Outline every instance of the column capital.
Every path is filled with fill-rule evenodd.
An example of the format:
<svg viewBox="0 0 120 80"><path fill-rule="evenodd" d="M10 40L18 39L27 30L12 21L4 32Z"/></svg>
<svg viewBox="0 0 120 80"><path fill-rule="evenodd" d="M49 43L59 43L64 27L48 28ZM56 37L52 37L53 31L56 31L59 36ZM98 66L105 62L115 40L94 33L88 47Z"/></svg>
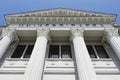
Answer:
<svg viewBox="0 0 120 80"><path fill-rule="evenodd" d="M83 37L83 35L84 29L80 29L76 28L78 29L71 29L71 37L72 39L78 36Z"/></svg>
<svg viewBox="0 0 120 80"><path fill-rule="evenodd" d="M119 37L118 30L119 29L105 29L104 33L104 37L108 40L112 37L114 36Z"/></svg>
<svg viewBox="0 0 120 80"><path fill-rule="evenodd" d="M14 40L18 40L17 36L16 35L16 30L14 29L13 29L6 28L2 29L2 36L1 34L2 37L7 36L11 39L12 43Z"/></svg>
<svg viewBox="0 0 120 80"><path fill-rule="evenodd" d="M49 38L49 34L50 30L48 29L43 28L41 29L37 29L37 37L41 36L45 36L48 40Z"/></svg>

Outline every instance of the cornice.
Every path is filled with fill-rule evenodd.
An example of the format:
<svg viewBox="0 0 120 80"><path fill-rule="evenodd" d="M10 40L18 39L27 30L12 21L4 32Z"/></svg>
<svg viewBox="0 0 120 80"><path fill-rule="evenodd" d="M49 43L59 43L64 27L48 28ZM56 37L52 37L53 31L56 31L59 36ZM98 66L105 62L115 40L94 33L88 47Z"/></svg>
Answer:
<svg viewBox="0 0 120 80"><path fill-rule="evenodd" d="M32 23L30 24L35 23L40 23L49 24L47 23L52 24L78 24L82 23L80 24L93 23L99 23L100 24L105 23L114 24L115 18L113 17L76 17L72 16L74 17L8 17L6 18L7 24L23 24Z"/></svg>
<svg viewBox="0 0 120 80"><path fill-rule="evenodd" d="M56 8L56 9L45 10L30 12L15 14L11 15L7 15L5 16L7 24L11 24L24 23L54 23L52 24L57 23L55 24L59 23L57 24L62 23L76 23L74 24L79 23L106 23L113 24L115 22L116 16L117 15L109 14L101 13L86 11L79 10L69 9L60 8Z"/></svg>

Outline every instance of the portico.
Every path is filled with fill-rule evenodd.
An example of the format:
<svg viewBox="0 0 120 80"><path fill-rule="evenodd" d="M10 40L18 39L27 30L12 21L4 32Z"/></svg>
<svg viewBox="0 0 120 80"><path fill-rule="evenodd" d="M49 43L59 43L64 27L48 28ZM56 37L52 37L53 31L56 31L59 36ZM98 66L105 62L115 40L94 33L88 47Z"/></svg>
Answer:
<svg viewBox="0 0 120 80"><path fill-rule="evenodd" d="M120 40L119 36L118 29L113 26L115 19L115 15L111 14L96 13L92 12L81 11L62 9L54 9L52 10L35 12L10 15L6 15L6 19L8 26L9 27L3 28L0 31L1 35L0 44L0 57L2 62L1 63L0 73L3 74L9 73L12 74L22 75L22 78L18 79L19 80L23 79L24 80L66 80L64 79L73 80L102 80L106 79L110 80L114 79L119 80L120 72L118 67L119 67L120 52L119 47L120 49ZM107 79L110 78L112 79Z"/></svg>

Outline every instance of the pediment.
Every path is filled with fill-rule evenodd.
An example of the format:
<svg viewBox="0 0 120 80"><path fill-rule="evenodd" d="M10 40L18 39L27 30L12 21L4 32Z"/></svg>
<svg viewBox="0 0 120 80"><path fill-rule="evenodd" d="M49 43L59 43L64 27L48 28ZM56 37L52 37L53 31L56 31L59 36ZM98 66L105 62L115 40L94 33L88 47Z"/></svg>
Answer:
<svg viewBox="0 0 120 80"><path fill-rule="evenodd" d="M64 9L51 9L50 10L46 10L36 11L23 13L8 15L6 16L11 16L15 17L13 16L18 17L99 17L110 16L114 16L116 15L108 14L94 12L84 11L78 10Z"/></svg>

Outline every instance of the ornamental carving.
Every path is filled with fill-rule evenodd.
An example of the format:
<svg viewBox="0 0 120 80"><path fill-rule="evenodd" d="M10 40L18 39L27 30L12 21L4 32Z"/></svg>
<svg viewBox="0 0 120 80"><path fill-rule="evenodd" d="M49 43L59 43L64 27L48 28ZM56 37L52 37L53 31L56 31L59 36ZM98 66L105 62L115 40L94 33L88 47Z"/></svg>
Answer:
<svg viewBox="0 0 120 80"><path fill-rule="evenodd" d="M83 37L83 34L84 30L82 29L71 29L71 37L73 38L79 36Z"/></svg>
<svg viewBox="0 0 120 80"><path fill-rule="evenodd" d="M12 40L10 41L13 41L17 39L18 41L18 37L16 35L16 31L14 29L10 29L6 28L8 29L3 29L2 32L2 37L7 36Z"/></svg>
<svg viewBox="0 0 120 80"><path fill-rule="evenodd" d="M105 34L104 32L105 38L109 40L110 38L114 36L119 37L118 30L119 29L105 29Z"/></svg>
<svg viewBox="0 0 120 80"><path fill-rule="evenodd" d="M44 37L49 38L49 34L50 30L48 29L43 28L41 29L37 29L37 34L38 38L40 36L46 36Z"/></svg>

